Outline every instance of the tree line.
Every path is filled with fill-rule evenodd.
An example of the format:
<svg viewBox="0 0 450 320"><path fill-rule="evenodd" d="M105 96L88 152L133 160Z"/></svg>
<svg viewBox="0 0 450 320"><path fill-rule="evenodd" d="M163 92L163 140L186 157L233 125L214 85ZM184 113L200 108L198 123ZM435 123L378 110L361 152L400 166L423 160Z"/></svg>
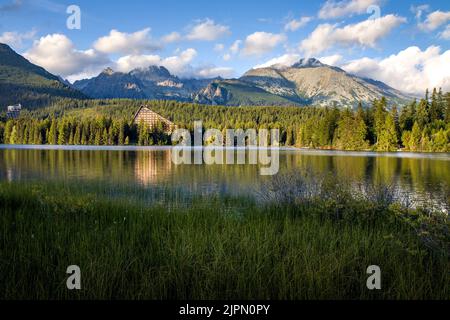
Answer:
<svg viewBox="0 0 450 320"><path fill-rule="evenodd" d="M357 150L395 151L401 148L408 151L443 152L450 152L450 93L443 94L441 90L433 89L431 96L427 90L425 97L400 108L389 106L386 98L374 100L371 106L364 108L360 103L356 110L327 107L238 107L210 106L166 100L154 100L150 101L121 99L97 100L62 99L48 107L23 113L19 119L12 120L0 119L0 142L8 144L113 145L169 145L171 140L161 125L151 128L143 123L133 123L133 116L140 105L146 105L151 109L172 121L180 128L186 128L193 131L193 121L202 120L204 129L213 128L224 130L228 128L257 129L280 129L281 145L313 148Z"/></svg>

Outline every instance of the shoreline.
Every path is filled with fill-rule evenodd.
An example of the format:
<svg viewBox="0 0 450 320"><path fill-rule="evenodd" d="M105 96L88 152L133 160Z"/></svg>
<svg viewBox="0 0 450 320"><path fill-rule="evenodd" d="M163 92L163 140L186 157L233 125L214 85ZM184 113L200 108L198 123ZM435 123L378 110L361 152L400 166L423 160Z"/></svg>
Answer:
<svg viewBox="0 0 450 320"><path fill-rule="evenodd" d="M450 161L450 152L422 152L400 151L392 152L370 151L356 151L332 149L317 149L309 148L287 147L283 146L278 148L279 151L286 152L292 152L312 155L333 156L378 157L414 158L422 158L440 160L446 160ZM74 151L168 151L173 149L177 146L157 146L117 145L112 146L98 145L22 145L0 144L0 150L51 150ZM271 150L276 148L270 147L223 147L223 150ZM183 149L199 150L217 148L215 147L202 146L200 147L180 147Z"/></svg>

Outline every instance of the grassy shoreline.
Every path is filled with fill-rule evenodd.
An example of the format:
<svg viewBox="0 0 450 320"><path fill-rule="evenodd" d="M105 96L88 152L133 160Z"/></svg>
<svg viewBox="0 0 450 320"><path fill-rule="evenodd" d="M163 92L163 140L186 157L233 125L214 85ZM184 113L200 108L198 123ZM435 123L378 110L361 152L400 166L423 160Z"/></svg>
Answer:
<svg viewBox="0 0 450 320"><path fill-rule="evenodd" d="M247 199L224 197L195 197L180 205L159 202L149 205L127 197L114 200L105 193L100 194L81 184L75 186L38 183L6 183L0 183L0 282L2 286L0 299L282 299L450 299L449 258L444 252L429 249L406 221L396 217L407 212L395 205L383 209L368 201L351 201L343 207L339 202L317 199L301 204L268 204L261 206ZM382 291L369 291L366 287L366 267L373 264L380 265L382 272ZM66 267L73 264L80 265L82 276L82 291L70 291L66 289Z"/></svg>

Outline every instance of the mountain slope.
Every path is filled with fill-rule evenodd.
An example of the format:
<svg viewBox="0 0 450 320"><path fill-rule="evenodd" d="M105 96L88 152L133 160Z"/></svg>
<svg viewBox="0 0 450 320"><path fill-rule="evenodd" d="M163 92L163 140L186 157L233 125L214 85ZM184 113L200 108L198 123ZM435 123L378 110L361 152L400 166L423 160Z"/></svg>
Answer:
<svg viewBox="0 0 450 320"><path fill-rule="evenodd" d="M182 101L191 101L192 95L212 82L215 79L181 79L171 74L165 67L159 66L150 66L146 68L135 69L128 73L116 72L109 68L102 72L99 76L89 79L76 81L73 86L87 95L93 98L125 98L148 99L172 99Z"/></svg>
<svg viewBox="0 0 450 320"><path fill-rule="evenodd" d="M339 68L326 65L315 59L302 59L289 67L277 65L270 67L254 69L250 70L238 79L181 79L171 74L166 68L159 66L151 66L147 68L135 69L128 73L115 72L109 68L96 77L91 79L78 81L73 84L74 88L93 98L109 98L168 99L201 103L205 104L238 105L299 105L305 105L355 107L361 102L366 105L383 96L389 98L390 103L402 103L407 101L411 98L381 82L352 75Z"/></svg>
<svg viewBox="0 0 450 320"><path fill-rule="evenodd" d="M48 104L54 97L77 98L85 98L83 94L73 89L61 82L60 78L48 72L43 68L33 64L14 51L6 44L0 44L0 105L2 108L7 105L20 103L26 108L32 108Z"/></svg>
<svg viewBox="0 0 450 320"><path fill-rule="evenodd" d="M383 96L387 97L391 103L401 103L409 100L409 97L381 82L369 79L364 79L347 73L341 69L323 64L315 59L303 59L289 67L275 66L265 68L253 69L245 73L240 79L236 80L240 85L241 90L236 90L228 86L226 81L216 82L215 87L228 88L221 93L229 99L220 102L231 105L251 103L255 87L272 96L272 101L286 100L295 105L307 105L354 107L360 102L368 104L375 99L379 99ZM214 96L207 97L201 92L194 98L198 101L214 103ZM235 98L241 96L249 97L247 101ZM247 92L242 91L242 87L253 88Z"/></svg>
<svg viewBox="0 0 450 320"><path fill-rule="evenodd" d="M131 75L123 73L115 72L111 69L107 68L96 77L89 80L84 80L76 81L73 85L73 87L81 91L89 97L103 99L107 99L120 97L121 98L143 99L147 97L143 91L144 85L138 79Z"/></svg>

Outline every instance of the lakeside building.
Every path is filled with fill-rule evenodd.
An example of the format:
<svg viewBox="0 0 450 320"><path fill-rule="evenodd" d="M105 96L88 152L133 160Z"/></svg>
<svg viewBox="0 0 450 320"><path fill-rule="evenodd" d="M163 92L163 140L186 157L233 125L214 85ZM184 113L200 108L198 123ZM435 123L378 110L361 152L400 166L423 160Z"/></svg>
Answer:
<svg viewBox="0 0 450 320"><path fill-rule="evenodd" d="M15 119L19 117L22 108L21 104L16 104L18 105L12 105L7 107L7 112L6 114L8 119Z"/></svg>
<svg viewBox="0 0 450 320"><path fill-rule="evenodd" d="M134 117L134 123L138 124L142 121L151 129L155 128L161 123L164 131L169 134L173 132L177 127L174 123L155 112L151 110L146 106L141 106L136 113Z"/></svg>

